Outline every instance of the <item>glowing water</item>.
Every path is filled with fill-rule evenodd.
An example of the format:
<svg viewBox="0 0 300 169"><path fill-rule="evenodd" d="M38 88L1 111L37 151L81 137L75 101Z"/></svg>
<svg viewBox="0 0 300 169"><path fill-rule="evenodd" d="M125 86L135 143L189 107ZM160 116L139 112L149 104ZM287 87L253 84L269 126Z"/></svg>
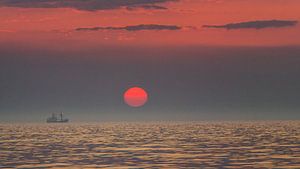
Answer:
<svg viewBox="0 0 300 169"><path fill-rule="evenodd" d="M280 122L176 122L170 123L166 122L156 123L114 123L92 124L20 124L16 125L4 124L0 124L0 167L29 168L95 168L99 167L108 168L179 168L199 168L203 167L208 168L218 168L263 167L296 168L300 166L300 121L290 121Z"/></svg>

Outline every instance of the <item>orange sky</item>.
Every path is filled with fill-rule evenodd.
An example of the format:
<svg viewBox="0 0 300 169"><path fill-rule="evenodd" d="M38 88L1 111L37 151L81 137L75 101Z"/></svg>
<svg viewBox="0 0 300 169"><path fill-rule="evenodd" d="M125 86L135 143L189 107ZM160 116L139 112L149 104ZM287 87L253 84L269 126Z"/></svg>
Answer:
<svg viewBox="0 0 300 169"><path fill-rule="evenodd" d="M202 28L202 25L219 25L231 23L261 20L295 20L300 21L300 0L225 0L181 0L177 2L169 2L156 4L169 8L166 10L147 10L139 8L134 10L128 10L125 8L110 10L86 11L68 8L27 8L5 7L0 8L0 43L10 42L21 43L53 45L62 43L67 45L73 43L90 46L106 44L107 45L116 45L120 44L131 45L200 45L258 46L300 45L300 33L299 24L293 27L256 29L240 29L234 30ZM151 30L137 31L115 30L87 31L79 32L74 30L80 27L115 26L119 27L122 26L137 25L140 24L176 25L183 27L181 30Z"/></svg>

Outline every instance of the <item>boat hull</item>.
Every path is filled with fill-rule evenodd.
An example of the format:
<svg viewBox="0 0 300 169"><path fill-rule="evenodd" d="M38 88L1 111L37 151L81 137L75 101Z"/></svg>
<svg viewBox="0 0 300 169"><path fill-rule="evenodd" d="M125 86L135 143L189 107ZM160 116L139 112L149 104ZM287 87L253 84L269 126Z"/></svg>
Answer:
<svg viewBox="0 0 300 169"><path fill-rule="evenodd" d="M47 123L66 123L70 121L68 120L56 120L58 121L47 120Z"/></svg>

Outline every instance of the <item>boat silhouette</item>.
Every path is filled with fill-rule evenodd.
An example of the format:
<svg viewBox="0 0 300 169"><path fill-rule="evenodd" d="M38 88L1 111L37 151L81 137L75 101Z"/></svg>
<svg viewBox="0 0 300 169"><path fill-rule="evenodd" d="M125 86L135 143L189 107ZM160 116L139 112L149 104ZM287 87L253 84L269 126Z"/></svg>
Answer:
<svg viewBox="0 0 300 169"><path fill-rule="evenodd" d="M69 122L69 119L68 118L64 118L63 115L62 111L59 115L59 117L56 115L58 114L52 113L52 116L48 118L47 119L47 123L65 123Z"/></svg>

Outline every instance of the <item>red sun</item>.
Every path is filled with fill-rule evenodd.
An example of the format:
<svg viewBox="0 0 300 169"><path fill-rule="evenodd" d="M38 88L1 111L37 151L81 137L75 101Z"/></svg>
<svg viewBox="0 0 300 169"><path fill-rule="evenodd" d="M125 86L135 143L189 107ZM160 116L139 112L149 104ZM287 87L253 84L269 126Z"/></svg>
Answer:
<svg viewBox="0 0 300 169"><path fill-rule="evenodd" d="M124 101L130 106L134 107L138 107L142 106L146 103L148 99L148 95L146 91L143 89L139 87L134 87L130 88L125 92L123 98L124 96Z"/></svg>

